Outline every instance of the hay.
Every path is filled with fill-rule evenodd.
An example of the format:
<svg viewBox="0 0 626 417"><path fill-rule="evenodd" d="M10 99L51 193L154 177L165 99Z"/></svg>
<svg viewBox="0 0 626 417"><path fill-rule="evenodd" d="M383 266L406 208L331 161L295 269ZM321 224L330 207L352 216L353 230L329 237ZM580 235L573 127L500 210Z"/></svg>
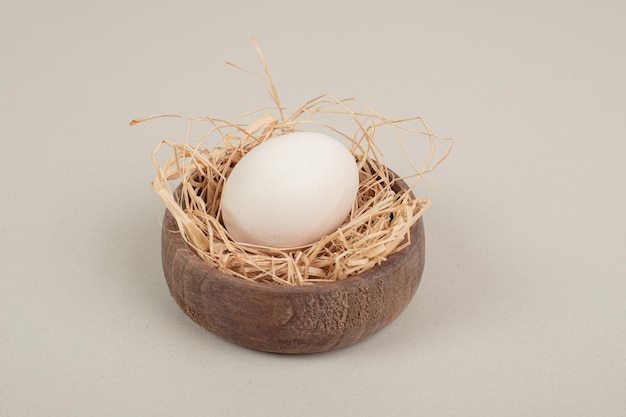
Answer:
<svg viewBox="0 0 626 417"><path fill-rule="evenodd" d="M354 98L338 99L328 95L317 96L286 116L261 51L253 39L255 47L266 73L266 88L276 106L250 112L230 120L207 117L189 117L178 115L159 115L131 121L131 125L161 117L175 117L194 122L208 122L212 127L193 145L189 144L189 131L184 144L163 140L154 150L153 159L157 172L152 187L176 220L182 237L200 258L210 266L244 279L260 282L289 285L305 285L320 281L334 281L363 272L385 261L388 256L401 250L410 243L409 230L429 206L431 201L413 198L411 190L449 154L453 142L450 138L447 150L436 162L438 136L433 135L421 117L394 120L385 118ZM221 192L232 168L250 150L269 138L290 132L313 129L327 130L329 135L341 138L347 142L357 162L360 174L359 190L349 217L335 232L310 245L288 250L257 246L235 241L221 223L220 208ZM381 128L390 128L414 169L413 180L408 190L394 191L395 176L391 176L374 138ZM431 150L422 167L418 168L411 160L404 146L407 135L427 140ZM349 134L316 119L323 116L348 119L354 127L355 133ZM156 156L163 147L168 147L172 153L162 166ZM221 146L207 147L203 143L217 135L221 140Z"/></svg>

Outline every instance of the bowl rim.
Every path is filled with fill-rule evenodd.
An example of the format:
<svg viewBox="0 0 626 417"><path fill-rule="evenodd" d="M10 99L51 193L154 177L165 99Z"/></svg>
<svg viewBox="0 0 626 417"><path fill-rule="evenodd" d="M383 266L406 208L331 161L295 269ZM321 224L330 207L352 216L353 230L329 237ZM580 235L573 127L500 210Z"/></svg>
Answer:
<svg viewBox="0 0 626 417"><path fill-rule="evenodd" d="M171 245L175 245L185 251L190 252L184 257L193 263L194 268L205 271L211 271L212 279L219 279L239 288L244 288L278 294L284 294L317 292L322 293L331 292L338 288L343 289L361 284L365 280L372 280L382 274L381 268L389 268L395 263L400 262L408 256L408 248L418 243L416 238L423 227L423 215L409 228L409 236L406 236L401 244L405 243L410 237L411 241L408 246L388 256L385 260L369 269L355 275L351 275L341 279L332 281L312 281L303 285L287 285L253 281L233 275L209 265L201 259L182 237L178 225L171 212L166 209L162 226L163 233L171 233L167 251L171 251ZM394 172L388 169L390 177L394 180L393 188L397 190L409 190L411 197L415 198L407 183ZM175 191L179 190L180 186Z"/></svg>

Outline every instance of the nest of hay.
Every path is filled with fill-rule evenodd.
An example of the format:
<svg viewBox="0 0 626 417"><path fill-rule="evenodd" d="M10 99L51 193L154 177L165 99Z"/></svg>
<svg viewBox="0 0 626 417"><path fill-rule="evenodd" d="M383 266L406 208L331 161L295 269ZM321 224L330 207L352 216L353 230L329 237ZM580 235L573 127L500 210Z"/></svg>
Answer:
<svg viewBox="0 0 626 417"><path fill-rule="evenodd" d="M160 117L178 117L193 122L208 122L212 127L192 146L187 137L183 144L162 140L153 152L153 159L157 172L152 187L176 220L181 235L193 251L210 266L243 279L267 283L290 285L304 285L322 281L336 281L365 271L385 261L388 256L401 250L410 243L410 227L423 215L431 201L415 198L412 191L426 173L433 170L450 152L452 141L443 157L436 161L436 142L439 138L432 134L422 117L393 120L382 117L356 99L337 99L326 94L309 101L286 117L286 109L281 106L262 54L257 45L257 52L266 70L268 91L277 107L251 112L230 120L207 117L192 118L178 115L162 115L133 120L133 124ZM221 220L220 205L222 190L231 170L246 153L267 139L287 133L316 129L346 142L358 165L360 178L359 190L349 217L336 231L309 245L289 250L256 246L236 241L230 235ZM412 163L415 173L407 190L395 191L392 187L399 178L389 171L376 144L376 135L385 126L398 138L401 147L409 134L429 141L431 151L420 170ZM321 115L350 121L354 128L354 133L343 132L329 124L317 121ZM164 164L159 163L157 156L164 146L172 152ZM217 135L221 146L207 147L206 142Z"/></svg>

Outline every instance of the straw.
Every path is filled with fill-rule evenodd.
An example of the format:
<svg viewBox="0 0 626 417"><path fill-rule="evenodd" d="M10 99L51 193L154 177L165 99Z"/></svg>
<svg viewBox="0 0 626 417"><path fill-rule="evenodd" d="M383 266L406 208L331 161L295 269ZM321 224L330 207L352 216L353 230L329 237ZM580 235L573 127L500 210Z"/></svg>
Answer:
<svg viewBox="0 0 626 417"><path fill-rule="evenodd" d="M257 43L252 41L266 73L266 87L275 106L249 112L229 120L210 117L189 117L175 114L159 115L133 120L131 125L163 117L183 118L191 123L206 122L212 127L192 146L189 142L189 131L183 144L162 140L153 151L153 162L157 172L152 187L176 220L181 236L194 252L209 266L247 280L282 285L308 285L323 281L335 281L366 271L383 262L392 254L404 249L410 242L410 229L430 205L430 200L415 198L412 192L420 181L449 155L454 140L433 135L421 116L391 120L378 114L365 104L353 98L338 99L330 95L322 95L308 101L289 114L281 105L265 59ZM359 168L360 180L359 189L350 214L342 225L334 232L309 245L297 248L281 249L256 246L234 240L222 223L220 209L221 192L233 167L254 147L273 137L289 132L311 130L311 128L324 131L347 142ZM414 171L413 178L408 190L398 190L376 143L377 137L384 128L395 136ZM426 140L430 145L430 151L420 169L412 160L405 146L405 140ZM354 133L350 134L317 119L322 116L348 120L353 124ZM203 144L215 135L221 139L221 145L209 148ZM442 157L436 160L438 154L437 143L447 140L448 146ZM163 165L156 156L167 147L171 154Z"/></svg>

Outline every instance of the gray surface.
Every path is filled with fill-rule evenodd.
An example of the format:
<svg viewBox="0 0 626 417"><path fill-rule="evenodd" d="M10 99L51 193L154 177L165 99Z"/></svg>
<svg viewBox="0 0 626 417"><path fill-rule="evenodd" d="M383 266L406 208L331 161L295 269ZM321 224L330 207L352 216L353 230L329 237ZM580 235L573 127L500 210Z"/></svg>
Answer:
<svg viewBox="0 0 626 417"><path fill-rule="evenodd" d="M0 416L318 415L543 416L624 416L626 411L625 246L624 126L626 9L622 1L337 2L324 0L316 2L134 2L10 2L0 14L1 61L0 66L1 213L0 224ZM183 140L186 123L169 119L128 128L130 118L162 113L229 117L271 103L257 80L223 64L227 60L259 71L249 36L260 40L285 105L294 107L321 93L358 97L388 117L423 115L434 132L458 140L452 156L429 178L439 191L422 190L434 202L426 217L428 256L423 282L412 304L392 325L360 344L327 354L290 357L253 352L217 339L188 320L169 297L160 268L159 221L163 208L148 186L154 173L149 154L159 139ZM405 161L390 149L388 164L403 174L409 171Z"/></svg>

